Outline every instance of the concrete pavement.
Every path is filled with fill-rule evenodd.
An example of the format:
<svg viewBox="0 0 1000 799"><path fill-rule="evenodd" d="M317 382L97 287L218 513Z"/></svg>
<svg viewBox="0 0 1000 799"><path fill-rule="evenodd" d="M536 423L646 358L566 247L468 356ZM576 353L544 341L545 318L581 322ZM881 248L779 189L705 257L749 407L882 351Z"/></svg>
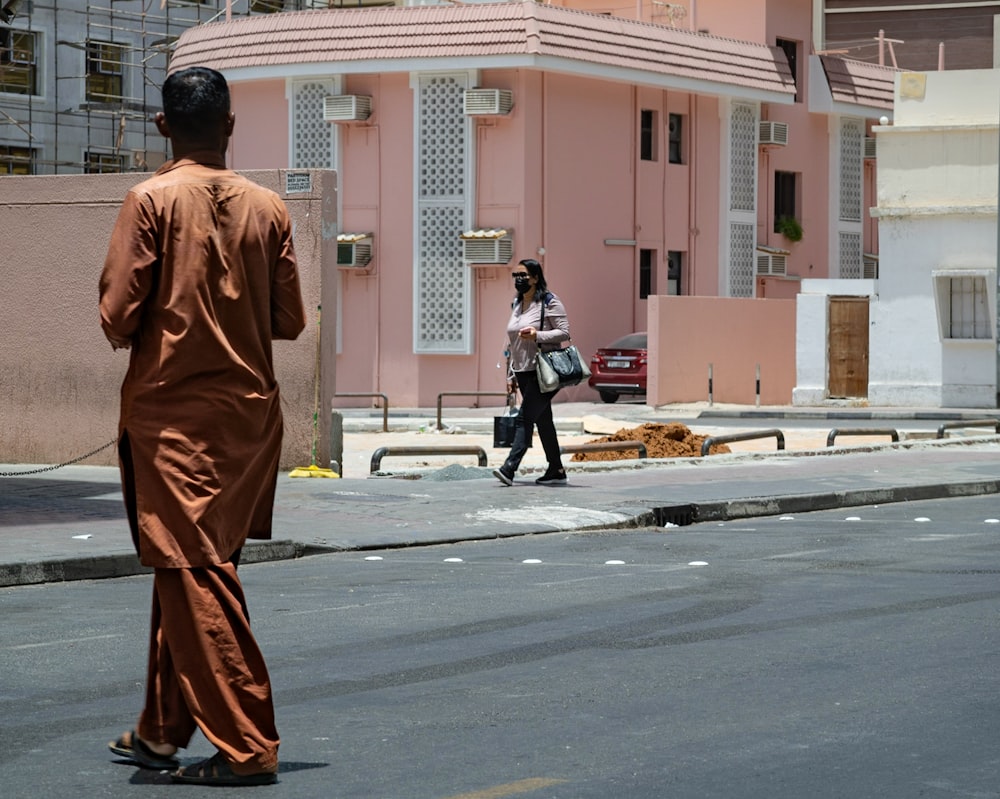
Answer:
<svg viewBox="0 0 1000 799"><path fill-rule="evenodd" d="M344 433L342 479L291 478L286 471L279 476L273 542L248 542L242 562L288 558L328 551L379 549L561 531L659 526L669 535L669 526L919 499L1000 493L1000 440L990 428L975 425L951 430L943 441L933 437L940 424L996 418L999 413L964 409L764 408L696 404L655 408L633 403L600 406L582 402L555 405L561 444L581 442L647 421L680 421L703 435L783 426L793 419L814 421L811 429L786 428L786 450L777 452L775 438L732 444L735 453L704 458L577 463L568 461L569 486L539 488L533 481L545 464L536 440L513 487L503 487L491 474L507 452L492 448L492 408L442 410L442 430L438 432L435 409L393 410L385 433L379 409L342 410ZM119 576L143 571L134 554L122 507L117 468L77 465L46 471L24 464L1 467L0 488L0 586ZM413 458L386 456L379 476L370 475L372 453L382 447L447 447L454 444L483 447L489 465L480 468L475 457L427 452ZM899 444L877 437L839 438L835 447L825 447L828 431L872 422L901 431Z"/></svg>

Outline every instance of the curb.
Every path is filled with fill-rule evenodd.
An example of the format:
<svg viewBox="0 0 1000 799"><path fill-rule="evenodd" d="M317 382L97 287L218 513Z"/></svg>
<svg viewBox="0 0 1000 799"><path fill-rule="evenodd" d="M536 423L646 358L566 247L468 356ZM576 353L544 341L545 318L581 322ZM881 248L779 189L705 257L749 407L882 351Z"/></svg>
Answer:
<svg viewBox="0 0 1000 799"><path fill-rule="evenodd" d="M634 529L670 526L685 526L693 523L714 522L878 504L996 494L1000 493L1000 478L967 482L942 483L882 489L865 489L834 492L699 502L682 505L657 507L637 512L622 521L590 527L576 528L580 532L592 529ZM142 566L134 553L5 565L0 565L0 587L8 587L88 579L104 579L152 573L152 569ZM365 546L337 547L304 544L288 540L251 543L244 547L241 564L248 564L292 560L307 556L339 552L420 547L456 542L455 537L446 539L396 544L374 542ZM514 537L551 533L551 528L506 533L489 538Z"/></svg>

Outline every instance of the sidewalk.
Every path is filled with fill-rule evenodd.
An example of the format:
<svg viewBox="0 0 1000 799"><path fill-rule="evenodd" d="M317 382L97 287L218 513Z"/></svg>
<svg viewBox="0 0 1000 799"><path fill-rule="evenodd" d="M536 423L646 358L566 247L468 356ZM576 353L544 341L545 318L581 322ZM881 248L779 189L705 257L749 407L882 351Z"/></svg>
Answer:
<svg viewBox="0 0 1000 799"><path fill-rule="evenodd" d="M242 561L248 563L333 551L380 549L560 531L658 526L714 521L880 503L1000 492L1000 441L989 427L958 428L942 441L931 438L944 421L995 418L997 411L894 409L796 409L688 406L653 409L636 403L606 406L578 403L555 406L561 445L582 442L645 422L679 421L700 434L781 427L783 419L809 418L827 421L813 429L785 429L786 451L777 452L775 438L730 444L734 454L705 458L578 463L568 460L569 486L540 488L532 482L545 463L536 440L513 487L504 487L491 475L507 452L492 448L492 419L496 408L443 410L443 431L436 432L436 410L393 410L388 433L382 432L382 413L376 409L343 410L344 459L342 479L290 478L285 471L278 478L273 542L248 542ZM134 553L122 508L117 468L71 466L38 474L0 478L0 586L119 576L142 572ZM430 453L411 458L385 457L381 471L397 476L370 476L372 453L382 447L446 447L453 443L484 448L489 465L480 468L474 456ZM842 438L831 449L825 446L829 428L852 428L859 419L879 419L900 431L900 444L889 444L887 438ZM746 426L712 427L724 413ZM34 466L0 466L0 472L31 471Z"/></svg>

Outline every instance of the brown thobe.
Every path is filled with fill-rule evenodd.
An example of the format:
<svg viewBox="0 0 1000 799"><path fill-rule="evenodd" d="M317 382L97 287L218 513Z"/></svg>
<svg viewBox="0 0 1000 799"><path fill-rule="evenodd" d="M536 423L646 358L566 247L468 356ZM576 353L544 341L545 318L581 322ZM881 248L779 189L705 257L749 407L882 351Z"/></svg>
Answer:
<svg viewBox="0 0 1000 799"><path fill-rule="evenodd" d="M271 339L295 339L306 325L288 213L279 196L226 169L221 154L203 151L165 164L154 176L129 191L119 215L100 282L101 323L111 343L131 345L130 365L121 389L120 450L125 501L141 561L155 568L153 622L147 701L138 733L149 740L186 746L196 722L238 771L272 770L277 764L277 742L267 672L249 627L242 591L232 562L247 538L269 538L282 434L282 419L271 354Z"/></svg>

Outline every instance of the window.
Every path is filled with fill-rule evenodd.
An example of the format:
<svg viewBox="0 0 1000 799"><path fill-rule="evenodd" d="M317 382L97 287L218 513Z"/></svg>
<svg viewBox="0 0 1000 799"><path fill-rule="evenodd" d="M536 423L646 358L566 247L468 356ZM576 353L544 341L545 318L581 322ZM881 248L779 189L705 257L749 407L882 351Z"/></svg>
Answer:
<svg viewBox="0 0 1000 799"><path fill-rule="evenodd" d="M123 94L123 75L124 47L116 44L90 40L87 45L86 100L101 102L121 101Z"/></svg>
<svg viewBox="0 0 1000 799"><path fill-rule="evenodd" d="M680 251L668 251L667 256L667 294L675 296L682 294L682 281L683 253Z"/></svg>
<svg viewBox="0 0 1000 799"><path fill-rule="evenodd" d="M250 11L258 13L273 13L282 11L284 6L284 0L250 0Z"/></svg>
<svg viewBox="0 0 1000 799"><path fill-rule="evenodd" d="M779 38L776 42L777 46L782 49L787 59L794 83L797 87L799 83L799 79L797 57L798 43L794 41ZM798 93L796 93L795 100L799 101Z"/></svg>
<svg viewBox="0 0 1000 799"><path fill-rule="evenodd" d="M937 272L934 276L938 310L942 339L992 339L994 322L990 308L990 298L987 280L987 272L983 270L977 274L973 272L966 272L959 274Z"/></svg>
<svg viewBox="0 0 1000 799"><path fill-rule="evenodd" d="M30 148L4 145L0 145L0 175L29 175L34 174L34 167L35 151Z"/></svg>
<svg viewBox="0 0 1000 799"><path fill-rule="evenodd" d="M774 171L774 232L783 232L782 220L789 219L797 219L797 180L798 174L792 172Z"/></svg>
<svg viewBox="0 0 1000 799"><path fill-rule="evenodd" d="M6 28L0 28L0 92L25 95L37 95L37 70L37 37L34 33Z"/></svg>
<svg viewBox="0 0 1000 799"><path fill-rule="evenodd" d="M656 161L657 146L656 127L657 112L649 109L643 109L641 112L641 127L640 156L641 160L650 161Z"/></svg>
<svg viewBox="0 0 1000 799"><path fill-rule="evenodd" d="M639 299L645 299L651 294L655 293L654 286L654 277L655 251L647 249L640 249L639 254Z"/></svg>
<svg viewBox="0 0 1000 799"><path fill-rule="evenodd" d="M683 164L682 144L683 130L683 115L677 114L669 114L668 119L668 162L674 164Z"/></svg>
<svg viewBox="0 0 1000 799"><path fill-rule="evenodd" d="M85 159L84 172L88 174L97 174L120 173L125 171L125 157L118 154L89 151L85 153Z"/></svg>

